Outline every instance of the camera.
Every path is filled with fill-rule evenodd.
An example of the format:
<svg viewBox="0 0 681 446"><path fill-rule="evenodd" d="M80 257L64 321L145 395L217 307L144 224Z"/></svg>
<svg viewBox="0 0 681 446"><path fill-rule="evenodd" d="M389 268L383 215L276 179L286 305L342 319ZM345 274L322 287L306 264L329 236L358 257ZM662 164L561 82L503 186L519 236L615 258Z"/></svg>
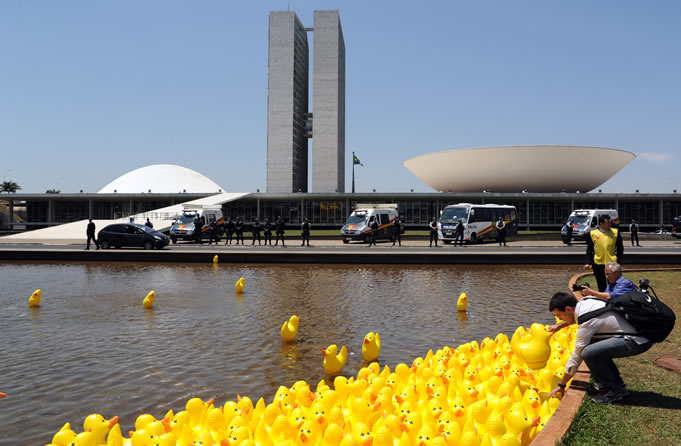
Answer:
<svg viewBox="0 0 681 446"><path fill-rule="evenodd" d="M649 288L649 279L641 278L639 282L639 287L642 292L647 292Z"/></svg>
<svg viewBox="0 0 681 446"><path fill-rule="evenodd" d="M579 284L574 283L572 287L572 291L582 291L587 287L591 288L589 283Z"/></svg>

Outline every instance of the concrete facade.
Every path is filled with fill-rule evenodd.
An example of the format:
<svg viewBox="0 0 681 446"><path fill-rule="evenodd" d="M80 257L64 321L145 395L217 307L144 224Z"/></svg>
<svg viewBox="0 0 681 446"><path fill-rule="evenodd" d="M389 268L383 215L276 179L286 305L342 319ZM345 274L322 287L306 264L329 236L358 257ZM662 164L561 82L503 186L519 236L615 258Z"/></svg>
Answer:
<svg viewBox="0 0 681 446"><path fill-rule="evenodd" d="M312 192L321 193L345 192L345 48L343 34L338 10L330 11L314 11L313 105Z"/></svg>
<svg viewBox="0 0 681 446"><path fill-rule="evenodd" d="M291 11L270 12L269 23L268 74L267 162L267 191L275 193L288 192L308 192L308 142L305 132L305 125L309 110L308 106L309 66L309 48L306 30L295 13Z"/></svg>

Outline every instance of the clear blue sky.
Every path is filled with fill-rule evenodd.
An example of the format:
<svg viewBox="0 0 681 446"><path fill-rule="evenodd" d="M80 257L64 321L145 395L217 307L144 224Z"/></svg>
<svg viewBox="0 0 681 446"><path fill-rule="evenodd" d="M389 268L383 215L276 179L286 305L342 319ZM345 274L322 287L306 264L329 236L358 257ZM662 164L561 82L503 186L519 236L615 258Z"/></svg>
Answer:
<svg viewBox="0 0 681 446"><path fill-rule="evenodd" d="M354 150L365 165L357 169L357 191L431 191L401 165L404 160L419 154L451 149L500 145L564 144L620 148L634 152L638 158L601 187L608 192L670 192L681 185L681 1L500 1L496 2L292 1L33 1L5 0L0 3L0 175L21 185L24 192L41 192L54 187L66 192L95 191L125 172L154 163L180 164L204 174L230 191L266 190L267 48L269 10L295 10L306 26L312 26L313 9L339 9L346 45L346 190L350 190L351 155Z"/></svg>

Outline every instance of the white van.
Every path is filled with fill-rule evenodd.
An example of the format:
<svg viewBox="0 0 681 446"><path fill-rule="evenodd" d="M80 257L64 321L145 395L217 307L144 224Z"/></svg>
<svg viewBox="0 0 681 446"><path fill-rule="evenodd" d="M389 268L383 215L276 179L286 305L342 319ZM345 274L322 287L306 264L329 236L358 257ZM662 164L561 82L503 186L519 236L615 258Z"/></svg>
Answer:
<svg viewBox="0 0 681 446"><path fill-rule="evenodd" d="M202 228L202 238L209 238L211 233L209 223L214 218L218 225L218 241L224 227L224 220L221 207L204 207L195 205L190 208L184 208L181 214L177 215L172 224L170 231L169 236L173 244L180 240L195 240L195 228L194 221L197 216L203 220L204 224Z"/></svg>
<svg viewBox="0 0 681 446"><path fill-rule="evenodd" d="M594 229L598 227L598 218L604 215L609 216L612 222L612 227L616 229L619 225L619 219L617 209L579 209L573 211L568 218L568 222L572 219L573 225L572 241L584 241L586 236ZM561 237L564 243L567 244L567 221L561 230Z"/></svg>
<svg viewBox="0 0 681 446"><path fill-rule="evenodd" d="M368 243L370 240L371 229L369 227L370 216L378 219L379 229L376 235L376 238L392 239L394 226L393 224L398 215L397 208L398 204L357 204L355 209L348 218L340 233L343 243L348 243L352 240ZM403 224L400 232L404 232Z"/></svg>

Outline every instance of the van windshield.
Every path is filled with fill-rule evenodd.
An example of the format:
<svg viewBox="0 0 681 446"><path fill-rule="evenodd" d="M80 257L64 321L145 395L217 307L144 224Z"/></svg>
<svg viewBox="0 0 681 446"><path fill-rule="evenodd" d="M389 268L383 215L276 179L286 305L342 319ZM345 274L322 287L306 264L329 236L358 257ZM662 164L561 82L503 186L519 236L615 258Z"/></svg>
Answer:
<svg viewBox="0 0 681 446"><path fill-rule="evenodd" d="M457 223L460 218L465 224L468 217L468 208L460 207L446 207L443 211L440 218L440 223Z"/></svg>
<svg viewBox="0 0 681 446"><path fill-rule="evenodd" d="M346 222L347 225L357 225L366 223L367 217L367 213L365 212L361 212L363 213L354 213L350 215L350 216Z"/></svg>
<svg viewBox="0 0 681 446"><path fill-rule="evenodd" d="M185 225L186 224L193 224L196 217L193 215L188 215L184 214L179 216L176 219L176 223Z"/></svg>
<svg viewBox="0 0 681 446"><path fill-rule="evenodd" d="M574 225L577 226L586 225L584 224L589 224L590 217L589 214L575 214L577 215L572 215L568 220L572 220Z"/></svg>

